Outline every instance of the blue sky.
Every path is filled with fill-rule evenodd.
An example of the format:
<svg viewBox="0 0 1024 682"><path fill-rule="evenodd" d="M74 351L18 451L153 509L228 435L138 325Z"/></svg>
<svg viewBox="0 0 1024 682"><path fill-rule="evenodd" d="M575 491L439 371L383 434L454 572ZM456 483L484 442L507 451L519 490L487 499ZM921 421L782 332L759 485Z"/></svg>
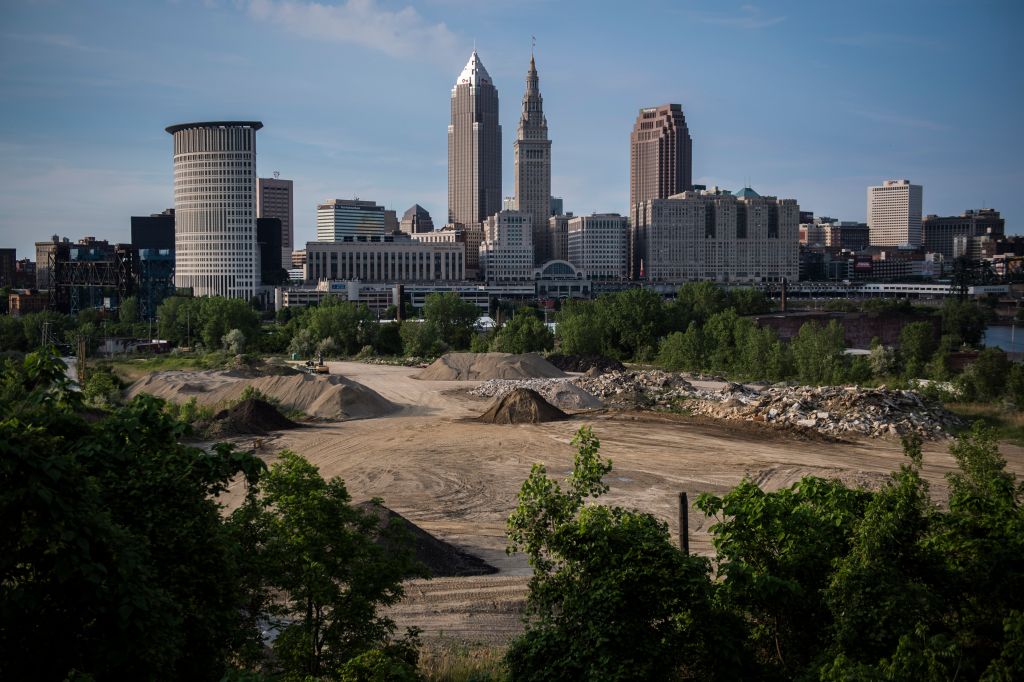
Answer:
<svg viewBox="0 0 1024 682"><path fill-rule="evenodd" d="M573 212L628 211L628 135L639 107L681 102L694 140L694 181L734 189L748 183L761 193L797 199L803 209L843 219L865 219L865 188L884 179L905 177L924 185L924 212L950 214L985 205L1003 211L1009 232L1024 233L1024 132L1024 61L1012 43L1024 25L1024 3L1012 1L683 2L392 0L0 0L0 244L33 256L32 242L55 234L129 240L129 216L149 214L173 205L170 124L198 120L259 119L258 171L295 180L297 245L314 236L315 203L328 198L369 198L401 212L418 201L442 224L446 215L446 142L450 89L475 43L501 94L505 196L513 193L511 152L533 35L553 150L553 190Z"/></svg>

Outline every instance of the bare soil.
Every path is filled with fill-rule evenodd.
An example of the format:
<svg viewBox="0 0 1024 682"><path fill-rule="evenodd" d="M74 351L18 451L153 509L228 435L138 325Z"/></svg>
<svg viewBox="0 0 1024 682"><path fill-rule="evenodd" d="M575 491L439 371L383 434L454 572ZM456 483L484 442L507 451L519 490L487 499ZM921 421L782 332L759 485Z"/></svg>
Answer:
<svg viewBox="0 0 1024 682"><path fill-rule="evenodd" d="M574 451L569 443L580 426L590 426L601 442L601 453L614 462L604 502L640 509L665 521L676 538L678 493L686 490L692 503L701 492L723 493L749 475L766 489L779 489L809 474L839 478L849 483L876 487L904 461L899 442L885 439L828 439L752 423L677 415L607 411L572 414L565 420L537 424L495 425L476 421L486 402L466 394L477 383L415 379L419 369L356 363L330 363L331 373L365 386L397 407L385 416L281 432L262 453L272 462L275 452L287 447L306 456L326 477L341 476L356 501L380 497L387 506L417 526L500 569L496 575L409 582L408 595L392 612L401 627L412 624L424 629L424 636L452 635L471 641L504 641L518 632L530 568L522 555L506 556L505 521L516 504L516 494L534 462L544 462L550 474L561 479L571 470ZM946 500L945 475L956 468L944 442L925 443L923 473L937 502ZM711 554L708 527L715 522L692 508L689 512L691 552ZM1024 471L1024 448L1003 444L1002 454L1019 477ZM224 497L229 506L239 503L245 494L239 482Z"/></svg>

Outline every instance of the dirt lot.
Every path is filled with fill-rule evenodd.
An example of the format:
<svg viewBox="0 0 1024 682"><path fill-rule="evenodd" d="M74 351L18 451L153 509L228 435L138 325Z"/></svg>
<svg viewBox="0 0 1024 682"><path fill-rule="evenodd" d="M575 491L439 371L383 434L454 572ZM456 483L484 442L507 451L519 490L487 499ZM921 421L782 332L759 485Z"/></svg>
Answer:
<svg viewBox="0 0 1024 682"><path fill-rule="evenodd" d="M285 446L303 454L327 477L342 476L356 501L381 496L386 505L426 530L477 555L502 570L493 576L410 582L408 598L393 612L401 627L417 624L427 636L442 634L478 641L501 642L517 631L529 568L522 556L505 556L505 520L515 504L516 493L534 461L544 463L550 473L562 478L571 468L573 451L569 443L579 426L590 425L602 443L601 453L614 461L605 502L645 510L668 522L675 538L677 492L688 491L691 501L702 491L724 492L748 474L769 490L785 486L808 474L838 477L850 483L876 484L903 461L898 442L882 440L832 441L799 439L788 433L746 423L648 414L585 413L564 421L532 425L491 425L473 421L490 403L465 394L478 382L421 381L413 378L418 369L356 363L330 363L331 371L368 386L401 409L385 417L319 425L275 435L265 449L268 456ZM926 443L924 472L937 499L945 499L944 474L955 466L944 443ZM691 550L710 554L706 518L690 510ZM1019 476L1024 472L1024 449L1007 445L1001 450ZM241 489L228 493L228 504L237 502Z"/></svg>

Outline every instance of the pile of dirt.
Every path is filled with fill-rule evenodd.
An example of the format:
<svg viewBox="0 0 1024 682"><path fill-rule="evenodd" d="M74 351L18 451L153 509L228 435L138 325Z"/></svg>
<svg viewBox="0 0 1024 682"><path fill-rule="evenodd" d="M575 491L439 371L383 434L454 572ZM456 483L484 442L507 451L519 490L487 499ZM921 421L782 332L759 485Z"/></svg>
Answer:
<svg viewBox="0 0 1024 682"><path fill-rule="evenodd" d="M536 391L526 388L516 388L501 398L495 401L487 411L478 418L481 422L496 424L516 424L548 422L567 418L566 413L549 403Z"/></svg>
<svg viewBox="0 0 1024 682"><path fill-rule="evenodd" d="M541 394L547 402L563 410L597 409L603 406L602 402L594 396L578 386L569 379L540 379L518 380L494 379L484 382L475 388L469 391L470 395L487 398L501 398L517 388L525 388L534 390Z"/></svg>
<svg viewBox="0 0 1024 682"><path fill-rule="evenodd" d="M220 435L234 434L243 435L265 435L267 432L294 428L298 425L280 413L272 404L260 399L247 399L227 409L222 410L213 416L213 422L208 426L208 431L214 431Z"/></svg>
<svg viewBox="0 0 1024 682"><path fill-rule="evenodd" d="M376 516L382 528L396 520L402 523L411 537L416 560L426 566L432 577L456 577L486 575L495 573L499 570L479 558L461 550L454 546L435 537L392 510L373 501L366 501L356 505L364 512ZM387 550L392 547L392 543L378 536L377 542Z"/></svg>
<svg viewBox="0 0 1024 682"><path fill-rule="evenodd" d="M577 355L553 354L546 357L549 362L562 371L579 373L590 372L594 375L617 371L624 371L625 367L622 363L615 359L597 354L585 354Z"/></svg>
<svg viewBox="0 0 1024 682"><path fill-rule="evenodd" d="M368 387L339 375L312 375L304 373L263 376L252 378L237 376L231 371L169 371L155 373L141 379L126 390L128 399L142 392L176 402L182 402L194 397L202 405L213 406L230 403L238 399L247 387L251 387L272 398L284 407L301 411L316 419L331 420L358 419L379 417L397 411L397 407Z"/></svg>
<svg viewBox="0 0 1024 682"><path fill-rule="evenodd" d="M446 381L483 381L491 379L520 379L565 377L564 373L539 355L534 353L522 354L494 353L449 353L442 356L420 373L417 378L423 380Z"/></svg>

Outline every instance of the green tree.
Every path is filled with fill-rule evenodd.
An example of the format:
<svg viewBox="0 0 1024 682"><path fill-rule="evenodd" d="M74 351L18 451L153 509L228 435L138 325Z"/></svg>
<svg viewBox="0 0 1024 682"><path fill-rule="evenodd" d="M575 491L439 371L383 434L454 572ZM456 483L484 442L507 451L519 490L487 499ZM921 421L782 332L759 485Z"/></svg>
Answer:
<svg viewBox="0 0 1024 682"><path fill-rule="evenodd" d="M375 316L366 305L341 300L336 297L328 297L320 305L309 308L300 323L300 327L309 329L313 342L318 344L329 338L333 340L337 352L347 355L352 355L358 352L363 346L372 345L377 329Z"/></svg>
<svg viewBox="0 0 1024 682"><path fill-rule="evenodd" d="M139 321L139 307L137 298L133 297L126 297L121 303L118 313L118 318L120 322L133 323Z"/></svg>
<svg viewBox="0 0 1024 682"><path fill-rule="evenodd" d="M556 335L561 353L584 355L607 353L606 338L609 330L601 310L594 301L566 301L557 317Z"/></svg>
<svg viewBox="0 0 1024 682"><path fill-rule="evenodd" d="M899 347L900 355L904 365L904 373L909 376L914 377L920 376L928 362L937 348L934 328L932 323L921 321L907 324L901 329Z"/></svg>
<svg viewBox="0 0 1024 682"><path fill-rule="evenodd" d="M440 340L450 348L457 350L469 349L476 323L480 316L480 309L472 303L463 300L454 292L430 294L426 297L423 312L424 319L435 329Z"/></svg>
<svg viewBox="0 0 1024 682"><path fill-rule="evenodd" d="M565 488L547 476L544 466L535 463L519 494L517 507L508 520L509 552L525 551L533 568L528 599L526 631L509 648L506 658L512 680L558 680L577 679L634 680L691 677L703 679L735 679L736 657L728 635L736 624L727 615L715 612L707 559L684 555L671 543L666 525L648 514L584 502L608 491L601 478L611 471L611 463L599 456L599 441L584 427L573 441L579 450Z"/></svg>
<svg viewBox="0 0 1024 682"><path fill-rule="evenodd" d="M659 350L658 363L666 368L671 370L702 371L706 366L707 347L702 329L694 322L690 322L685 332L673 332L663 339Z"/></svg>
<svg viewBox="0 0 1024 682"><path fill-rule="evenodd" d="M400 332L405 354L409 356L430 358L439 356L446 351L447 347L441 339L436 328L432 323L420 320L406 320L401 323Z"/></svg>
<svg viewBox="0 0 1024 682"><path fill-rule="evenodd" d="M738 287L730 290L728 294L729 304L739 315L755 315L767 313L771 310L771 304L768 298L760 290L750 287Z"/></svg>
<svg viewBox="0 0 1024 682"><path fill-rule="evenodd" d="M710 529L717 554L717 574L723 578L719 599L732 611L743 616L747 646L763 668L762 676L794 679L814 663L830 643L832 616L822 596L830 577L832 563L847 553L854 530L871 498L870 493L847 489L842 483L807 476L789 488L768 493L747 478L721 498L707 493L699 497L696 507L717 521Z"/></svg>
<svg viewBox="0 0 1024 682"><path fill-rule="evenodd" d="M236 328L231 330L222 337L222 344L224 349L233 354L239 354L244 352L246 347L246 336L241 330Z"/></svg>
<svg viewBox="0 0 1024 682"><path fill-rule="evenodd" d="M730 296L718 285L709 281L686 283L679 288L675 302L677 314L684 312L701 326L714 315L730 307Z"/></svg>
<svg viewBox="0 0 1024 682"><path fill-rule="evenodd" d="M825 328L813 321L803 324L798 334L791 342L791 346L798 379L802 382L811 385L842 383L845 367L844 358L845 342L843 327L833 320Z"/></svg>
<svg viewBox="0 0 1024 682"><path fill-rule="evenodd" d="M1024 409L1024 363L1020 362L1012 363L1007 375L1005 390L1006 397L1019 409Z"/></svg>
<svg viewBox="0 0 1024 682"><path fill-rule="evenodd" d="M957 383L965 398L984 402L995 401L1001 397L1004 391L1010 369L1010 363L1006 356L1005 352L998 348L986 348L979 353L977 358L958 378Z"/></svg>
<svg viewBox="0 0 1024 682"><path fill-rule="evenodd" d="M490 349L495 352L516 353L541 352L553 348L554 339L553 335L546 325L534 315L526 314L517 314L498 330L491 344Z"/></svg>
<svg viewBox="0 0 1024 682"><path fill-rule="evenodd" d="M977 304L967 301L962 301L949 297L943 304L940 313L942 321L942 331L944 335L952 335L957 341L958 345L962 343L974 346L980 344L987 321L987 313Z"/></svg>
<svg viewBox="0 0 1024 682"><path fill-rule="evenodd" d="M234 329L238 329L246 339L256 339L260 329L259 316L249 303L240 299L234 299L219 297L206 297L199 300L200 329L204 345L209 349L215 349L221 347L223 337Z"/></svg>
<svg viewBox="0 0 1024 682"><path fill-rule="evenodd" d="M256 584L254 603L260 605L269 603L263 596L267 589L277 590L286 603L270 610L287 623L274 644L275 655L286 673L318 676L337 669L356 656L385 643L394 629L393 621L377 613L377 608L394 604L403 596L402 579L411 573L417 573L404 527L396 520L381 528L378 518L350 505L351 498L340 478L324 481L316 467L294 452L284 450L259 486L254 486L240 509L239 531L262 541L253 551L266 570L263 585ZM388 550L374 540L378 535L388 544Z"/></svg>
<svg viewBox="0 0 1024 682"><path fill-rule="evenodd" d="M663 334L665 323L665 309L661 296L651 289L632 288L621 292L603 295L597 300L596 305L603 309L604 324L608 327L607 332L611 337L605 352L620 358L652 359L655 354L659 339Z"/></svg>

